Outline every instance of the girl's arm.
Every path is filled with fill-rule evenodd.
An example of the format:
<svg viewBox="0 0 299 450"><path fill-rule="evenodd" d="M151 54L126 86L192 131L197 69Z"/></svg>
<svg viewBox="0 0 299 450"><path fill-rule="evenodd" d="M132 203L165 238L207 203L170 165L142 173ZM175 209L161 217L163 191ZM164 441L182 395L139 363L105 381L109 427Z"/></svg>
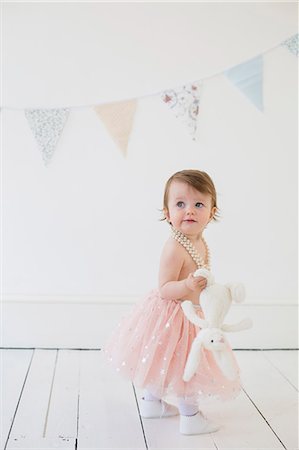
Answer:
<svg viewBox="0 0 299 450"><path fill-rule="evenodd" d="M166 242L166 244L161 254L159 276L159 289L161 297L171 299L175 299L179 300L188 297L199 285L204 279L201 277L194 278L192 273L186 279L178 280L183 266L185 253L185 249L178 243L175 240L171 239Z"/></svg>

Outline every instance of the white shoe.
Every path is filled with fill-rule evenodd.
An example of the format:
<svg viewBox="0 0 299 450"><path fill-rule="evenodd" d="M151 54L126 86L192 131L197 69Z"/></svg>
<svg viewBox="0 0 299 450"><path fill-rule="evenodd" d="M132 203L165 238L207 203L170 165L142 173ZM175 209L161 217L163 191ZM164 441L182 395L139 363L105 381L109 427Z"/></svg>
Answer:
<svg viewBox="0 0 299 450"><path fill-rule="evenodd" d="M168 404L162 400L151 401L147 401L142 398L139 402L139 408L141 417L146 418L162 418L167 417L174 416L179 414L177 409L176 407L169 404Z"/></svg>
<svg viewBox="0 0 299 450"><path fill-rule="evenodd" d="M205 418L201 412L199 412L192 416L186 416L180 415L180 433L186 435L193 435L209 433L216 432L219 428L219 426Z"/></svg>

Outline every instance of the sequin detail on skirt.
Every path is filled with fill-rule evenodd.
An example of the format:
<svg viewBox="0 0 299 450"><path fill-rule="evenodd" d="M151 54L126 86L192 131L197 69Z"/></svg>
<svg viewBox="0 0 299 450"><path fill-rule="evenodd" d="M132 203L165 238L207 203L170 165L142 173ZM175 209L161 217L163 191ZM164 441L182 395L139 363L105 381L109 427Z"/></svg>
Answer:
<svg viewBox="0 0 299 450"><path fill-rule="evenodd" d="M189 382L184 382L182 378L187 358L193 341L196 336L198 330L183 314L180 301L164 299L160 297L158 290L152 290L148 296L136 305L128 316L123 319L105 346L104 350L108 360L119 373L133 381L136 386L146 388L154 395L160 398L167 396L183 397L191 402L197 401L205 397L216 397L223 400L232 398L237 396L240 390L240 382L239 378L233 381L226 379L218 367L211 352L203 349L201 361L196 373Z"/></svg>

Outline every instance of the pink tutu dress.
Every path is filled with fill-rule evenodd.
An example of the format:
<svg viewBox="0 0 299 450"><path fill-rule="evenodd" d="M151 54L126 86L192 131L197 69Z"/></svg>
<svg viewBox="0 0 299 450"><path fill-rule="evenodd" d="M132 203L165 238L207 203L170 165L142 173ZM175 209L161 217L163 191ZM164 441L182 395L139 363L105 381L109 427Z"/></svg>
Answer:
<svg viewBox="0 0 299 450"><path fill-rule="evenodd" d="M183 397L186 402L197 403L208 397L212 397L224 400L236 397L240 390L240 377L233 381L226 378L219 369L211 352L207 350L202 350L201 361L196 373L188 383L182 379L186 362L192 343L199 329L186 318L181 307L181 301L161 298L158 290L152 290L145 298L136 305L128 316L123 319L108 342L104 350L109 362L118 372L132 381L137 387L146 388L155 396L161 398ZM204 317L200 311L199 316Z"/></svg>

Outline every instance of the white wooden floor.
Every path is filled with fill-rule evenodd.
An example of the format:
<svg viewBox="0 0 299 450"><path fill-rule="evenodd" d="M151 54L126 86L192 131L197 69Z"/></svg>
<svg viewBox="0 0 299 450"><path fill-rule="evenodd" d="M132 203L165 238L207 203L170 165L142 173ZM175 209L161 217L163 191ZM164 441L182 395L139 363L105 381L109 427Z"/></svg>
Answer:
<svg viewBox="0 0 299 450"><path fill-rule="evenodd" d="M1 431L1 449L36 449L40 450L59 448L76 450L91 449L207 449L230 450L298 449L298 402L297 351L237 351L236 355L242 371L243 390L240 396L234 401L215 406L210 405L203 410L208 416L222 425L221 431L210 435L194 436L181 436L178 430L178 418L142 420L139 415L137 398L139 394L130 383L122 379L107 366L101 350L2 349L1 354Z"/></svg>

